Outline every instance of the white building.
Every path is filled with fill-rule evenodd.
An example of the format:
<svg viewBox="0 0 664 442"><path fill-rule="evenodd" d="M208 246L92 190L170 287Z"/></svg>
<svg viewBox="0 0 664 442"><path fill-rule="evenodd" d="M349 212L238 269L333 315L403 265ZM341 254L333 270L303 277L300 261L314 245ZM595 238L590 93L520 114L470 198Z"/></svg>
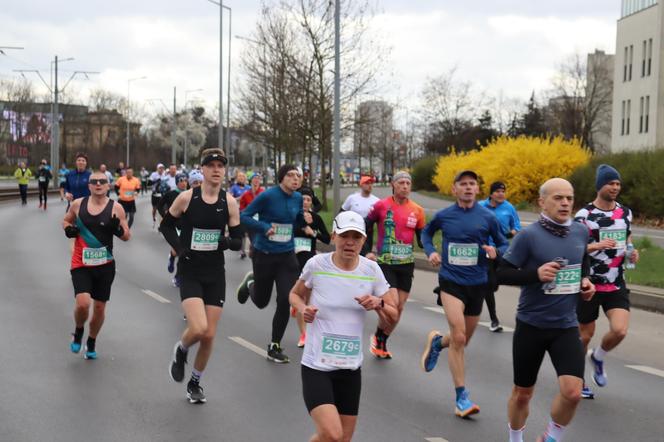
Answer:
<svg viewBox="0 0 664 442"><path fill-rule="evenodd" d="M664 146L664 112L659 112L664 104L664 60L661 56L664 37L664 10L657 0L622 0L621 16L617 24L617 33L614 78L611 148L611 152L640 150Z"/></svg>

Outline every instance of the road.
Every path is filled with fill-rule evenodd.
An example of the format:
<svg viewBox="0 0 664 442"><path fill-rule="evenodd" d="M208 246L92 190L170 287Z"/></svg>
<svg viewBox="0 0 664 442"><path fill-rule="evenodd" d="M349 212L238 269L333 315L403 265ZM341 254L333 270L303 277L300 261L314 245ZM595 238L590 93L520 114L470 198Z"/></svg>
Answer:
<svg viewBox="0 0 664 442"><path fill-rule="evenodd" d="M99 360L89 361L68 351L73 296L69 272L69 243L59 226L65 207L55 200L47 212L11 204L0 205L0 237L2 246L0 282L3 305L0 314L1 341L0 373L5 380L0 408L0 441L263 441L290 442L307 440L314 429L302 402L296 324L290 323L283 345L294 362L279 367L252 350L254 344L260 354L268 342L274 304L261 312L252 305L238 305L233 291L251 265L233 253L227 254L227 302L218 332L215 350L202 381L208 400L207 405L191 406L184 396L184 385L172 383L166 371L171 351L184 326L177 289L170 286L170 276L166 272L167 244L151 227L148 197L141 197L131 242L116 244L117 273L103 331L98 339ZM467 350L467 387L482 410L476 418L466 421L453 417L453 389L444 354L435 372L424 374L418 366L424 339L430 329L448 329L441 309L434 304L431 290L437 277L433 272L416 272L413 297L389 346L395 357L392 361L373 360L367 353L363 370L363 393L355 441L423 442L506 441L506 401L512 384L511 333L492 334L483 323ZM596 400L583 402L565 440L572 441L608 440L662 442L662 395L664 391L663 316L635 309L629 338L608 359L609 386L597 392ZM527 440L533 440L547 423L549 404L557 388L554 373L548 359L542 366L526 432ZM513 327L517 290L502 287L497 297L500 316L506 326ZM376 325L371 314L364 334L368 337ZM604 318L599 323L600 332L607 326Z"/></svg>

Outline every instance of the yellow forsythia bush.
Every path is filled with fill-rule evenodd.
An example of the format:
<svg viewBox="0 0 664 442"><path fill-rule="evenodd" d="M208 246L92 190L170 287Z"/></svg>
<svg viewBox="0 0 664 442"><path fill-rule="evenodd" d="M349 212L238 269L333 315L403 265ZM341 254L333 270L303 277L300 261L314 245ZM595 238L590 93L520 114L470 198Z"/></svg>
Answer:
<svg viewBox="0 0 664 442"><path fill-rule="evenodd" d="M545 138L520 136L515 138L503 136L494 140L481 150L462 153L453 152L449 155L440 157L437 163L436 171L432 180L442 194L450 195L454 177L459 171L469 169L474 171L480 176L482 196L488 196L490 184L495 181L502 181L506 184L508 199L515 204L522 202L532 202L537 199L540 185L551 177L567 177L578 167L588 163L591 156L590 152L582 147L579 141L575 139L567 141L561 137Z"/></svg>

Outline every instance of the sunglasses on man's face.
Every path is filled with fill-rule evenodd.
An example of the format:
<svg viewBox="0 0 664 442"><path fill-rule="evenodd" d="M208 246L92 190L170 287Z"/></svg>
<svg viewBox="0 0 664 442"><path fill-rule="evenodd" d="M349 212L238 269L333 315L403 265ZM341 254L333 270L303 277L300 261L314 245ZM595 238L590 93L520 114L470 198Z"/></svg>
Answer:
<svg viewBox="0 0 664 442"><path fill-rule="evenodd" d="M108 180L106 179L89 179L89 184L94 185L103 185L108 183Z"/></svg>

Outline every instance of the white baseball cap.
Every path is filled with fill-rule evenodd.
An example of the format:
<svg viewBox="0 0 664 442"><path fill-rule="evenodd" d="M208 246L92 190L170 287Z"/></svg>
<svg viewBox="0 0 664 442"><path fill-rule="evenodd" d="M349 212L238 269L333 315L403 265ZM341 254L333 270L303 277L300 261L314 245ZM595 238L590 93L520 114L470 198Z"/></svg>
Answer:
<svg viewBox="0 0 664 442"><path fill-rule="evenodd" d="M351 211L343 211L336 216L333 222L333 233L340 234L352 230L360 233L366 237L365 221L358 213Z"/></svg>
<svg viewBox="0 0 664 442"><path fill-rule="evenodd" d="M162 163L158 163L156 167L157 169L161 168L165 168L165 167Z"/></svg>

